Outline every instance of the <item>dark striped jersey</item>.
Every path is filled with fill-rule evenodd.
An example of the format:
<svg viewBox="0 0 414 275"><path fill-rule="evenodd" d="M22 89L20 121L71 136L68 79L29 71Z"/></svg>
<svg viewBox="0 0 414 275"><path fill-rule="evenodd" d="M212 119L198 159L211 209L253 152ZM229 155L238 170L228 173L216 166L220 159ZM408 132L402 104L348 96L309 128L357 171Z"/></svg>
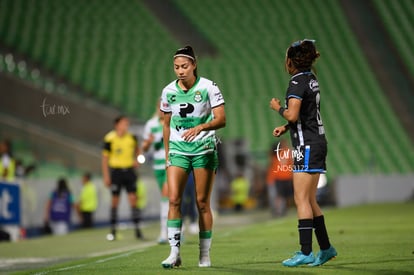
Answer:
<svg viewBox="0 0 414 275"><path fill-rule="evenodd" d="M292 76L287 90L286 99L286 107L288 106L288 102L291 98L295 98L301 100L301 104L300 113L298 119L295 123L289 123L290 132L292 144L295 147L308 144L326 143L325 132L320 112L320 93L318 81L312 72L302 72Z"/></svg>

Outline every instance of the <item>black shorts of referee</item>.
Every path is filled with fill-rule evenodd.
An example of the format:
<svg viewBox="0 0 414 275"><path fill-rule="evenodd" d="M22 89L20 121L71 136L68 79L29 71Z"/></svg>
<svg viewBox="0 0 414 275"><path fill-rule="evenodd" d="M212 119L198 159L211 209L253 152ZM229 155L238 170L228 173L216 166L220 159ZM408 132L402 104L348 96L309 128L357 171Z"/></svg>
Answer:
<svg viewBox="0 0 414 275"><path fill-rule="evenodd" d="M110 172L111 178L111 192L113 196L119 196L122 189L123 189L124 187L128 194L129 193L136 193L137 186L136 188L136 186L137 176L134 169L132 167L130 168L111 168Z"/></svg>

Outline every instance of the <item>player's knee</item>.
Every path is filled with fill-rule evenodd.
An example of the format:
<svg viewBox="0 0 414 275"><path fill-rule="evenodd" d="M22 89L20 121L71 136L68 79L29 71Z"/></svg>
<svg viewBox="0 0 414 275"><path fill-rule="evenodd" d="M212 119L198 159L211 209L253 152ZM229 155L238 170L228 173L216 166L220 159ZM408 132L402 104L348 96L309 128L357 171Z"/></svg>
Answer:
<svg viewBox="0 0 414 275"><path fill-rule="evenodd" d="M296 195L295 193L294 199L295 203L298 207L307 204L305 205L309 205L310 204L309 200L307 196L300 195Z"/></svg>
<svg viewBox="0 0 414 275"><path fill-rule="evenodd" d="M119 196L114 196L112 197L111 206L113 207L117 207L119 203Z"/></svg>
<svg viewBox="0 0 414 275"><path fill-rule="evenodd" d="M181 199L177 198L171 198L170 196L169 201L169 206L170 208L179 209L181 205Z"/></svg>
<svg viewBox="0 0 414 275"><path fill-rule="evenodd" d="M135 193L129 193L128 195L128 199L131 207L136 207L137 203L137 197Z"/></svg>
<svg viewBox="0 0 414 275"><path fill-rule="evenodd" d="M200 213L204 213L210 211L210 207L208 201L206 200L201 200L197 199L197 206L198 210Z"/></svg>

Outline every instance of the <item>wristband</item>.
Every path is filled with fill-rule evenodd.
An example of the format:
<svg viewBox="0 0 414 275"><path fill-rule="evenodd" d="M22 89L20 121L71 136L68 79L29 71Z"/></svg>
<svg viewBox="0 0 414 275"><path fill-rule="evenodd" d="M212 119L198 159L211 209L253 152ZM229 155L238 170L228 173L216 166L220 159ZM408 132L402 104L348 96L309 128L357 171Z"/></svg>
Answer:
<svg viewBox="0 0 414 275"><path fill-rule="evenodd" d="M286 109L287 108L281 107L278 112L279 112L279 114L283 117L284 117L283 114Z"/></svg>

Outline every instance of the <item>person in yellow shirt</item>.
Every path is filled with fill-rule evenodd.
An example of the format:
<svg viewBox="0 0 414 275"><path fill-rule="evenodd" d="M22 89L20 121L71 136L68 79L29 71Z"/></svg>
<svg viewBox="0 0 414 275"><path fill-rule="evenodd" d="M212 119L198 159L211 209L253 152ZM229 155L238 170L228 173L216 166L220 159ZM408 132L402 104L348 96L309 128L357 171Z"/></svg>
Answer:
<svg viewBox="0 0 414 275"><path fill-rule="evenodd" d="M231 189L232 193L231 197L232 201L234 204L234 210L237 211L242 211L244 208L249 196L249 181L244 177L242 173L239 173L235 179L231 182Z"/></svg>
<svg viewBox="0 0 414 275"><path fill-rule="evenodd" d="M138 167L137 157L140 152L136 136L129 132L129 119L125 116L118 116L114 122L114 129L105 135L102 154L102 165L103 179L105 184L111 191L112 195L110 215L111 231L107 236L107 240L116 240L116 226L118 218L117 214L118 210L120 192L124 187L128 195L128 199L131 209L131 217L135 227L135 234L137 239L144 239L139 224L141 217L141 212L137 205L137 198L136 194L137 186L137 176L134 169Z"/></svg>
<svg viewBox="0 0 414 275"><path fill-rule="evenodd" d="M12 159L11 148L11 142L7 139L0 142L0 180L4 180L9 182L13 182L15 179L15 162L13 158Z"/></svg>
<svg viewBox="0 0 414 275"><path fill-rule="evenodd" d="M147 195L147 190L146 186L142 180L140 178L137 182L137 189L136 193L137 199L137 208L143 211L147 205L148 200Z"/></svg>
<svg viewBox="0 0 414 275"><path fill-rule="evenodd" d="M76 208L80 218L81 222L81 228L89 228L93 227L93 215L97 208L98 204L98 200L96 188L94 184L91 180L91 174L87 171L82 178L82 185L83 185L81 190L79 199L76 205Z"/></svg>

